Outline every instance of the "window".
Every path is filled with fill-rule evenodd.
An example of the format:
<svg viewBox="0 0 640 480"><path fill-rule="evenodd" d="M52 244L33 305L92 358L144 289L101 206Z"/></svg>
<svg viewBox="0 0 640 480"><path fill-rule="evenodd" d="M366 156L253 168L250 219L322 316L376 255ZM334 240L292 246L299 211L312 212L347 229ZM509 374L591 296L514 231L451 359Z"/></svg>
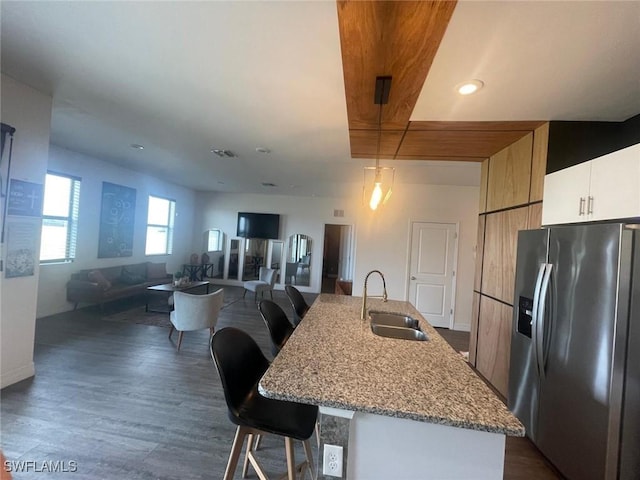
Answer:
<svg viewBox="0 0 640 480"><path fill-rule="evenodd" d="M75 259L76 251L78 214L79 208L80 179L76 177L48 172L45 181L43 209L40 263L70 262Z"/></svg>
<svg viewBox="0 0 640 480"><path fill-rule="evenodd" d="M172 253L172 242L175 212L175 201L161 197L149 196L146 242L145 255L163 255Z"/></svg>

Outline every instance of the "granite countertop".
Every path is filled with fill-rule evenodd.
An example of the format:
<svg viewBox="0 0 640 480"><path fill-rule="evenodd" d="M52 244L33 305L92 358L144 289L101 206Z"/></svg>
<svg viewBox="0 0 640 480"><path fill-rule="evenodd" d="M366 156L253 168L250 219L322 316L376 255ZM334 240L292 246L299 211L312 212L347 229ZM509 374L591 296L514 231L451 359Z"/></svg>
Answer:
<svg viewBox="0 0 640 480"><path fill-rule="evenodd" d="M491 390L409 302L391 300L385 303L378 299L368 299L368 309L407 314L419 320L421 328L430 339L422 342L379 337L371 332L369 321L360 319L361 297L321 294L275 359L260 382L260 392L268 397L360 412L370 413L515 436L524 436L524 427Z"/></svg>

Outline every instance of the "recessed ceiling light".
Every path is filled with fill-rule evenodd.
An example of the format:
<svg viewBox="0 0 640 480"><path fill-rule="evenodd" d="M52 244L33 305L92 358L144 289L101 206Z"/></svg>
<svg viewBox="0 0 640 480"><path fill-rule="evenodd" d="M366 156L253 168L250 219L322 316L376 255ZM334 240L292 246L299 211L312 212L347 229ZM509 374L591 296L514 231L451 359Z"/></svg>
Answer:
<svg viewBox="0 0 640 480"><path fill-rule="evenodd" d="M131 144L130 147L139 150L143 150L144 148L144 146L140 144Z"/></svg>
<svg viewBox="0 0 640 480"><path fill-rule="evenodd" d="M256 152L266 154L268 154L272 151L268 148L264 147L257 147L256 150Z"/></svg>
<svg viewBox="0 0 640 480"><path fill-rule="evenodd" d="M484 82L480 80L475 79L473 80L467 81L461 84L459 84L456 88L459 94L463 95L467 95L472 94L476 92L484 86Z"/></svg>

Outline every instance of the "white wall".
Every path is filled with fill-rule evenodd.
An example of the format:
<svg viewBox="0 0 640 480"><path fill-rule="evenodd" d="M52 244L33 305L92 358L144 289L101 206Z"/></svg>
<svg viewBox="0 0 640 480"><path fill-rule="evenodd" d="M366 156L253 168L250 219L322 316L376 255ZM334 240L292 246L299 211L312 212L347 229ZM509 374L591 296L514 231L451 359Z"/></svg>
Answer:
<svg viewBox="0 0 640 480"><path fill-rule="evenodd" d="M302 291L319 292L321 287L322 253L325 224L342 224L347 225L355 223L355 212L346 209L349 200L314 197L300 197L248 194L208 193L199 192L197 198L198 210L195 221L193 251L202 253L204 231L213 228L220 228L225 234L225 243L228 244L229 238L235 238L238 212L243 211L280 214L280 238L285 241L285 254L288 247L288 237L293 234L306 234L312 238L311 274L311 286L298 288ZM345 209L345 217L333 218L334 209ZM238 280L227 283L242 284Z"/></svg>
<svg viewBox="0 0 640 480"><path fill-rule="evenodd" d="M14 139L11 169L11 178L43 184L46 171L49 142L52 98L2 74L1 79L1 111L0 116L3 122L16 128ZM0 273L0 388L4 387L34 375L33 353L38 285L40 271L36 263L34 276L5 279L4 272ZM40 243L40 219L28 217L8 217L7 222L14 220L33 224L37 233L34 242L38 250ZM6 243L2 247L2 258L5 262ZM3 175L3 182L8 181Z"/></svg>
<svg viewBox="0 0 640 480"><path fill-rule="evenodd" d="M73 309L73 304L66 301L66 284L71 274L83 269L138 263L148 261L167 263L167 272L172 273L186 263L191 252L194 213L195 209L195 192L186 188L162 181L153 177L53 145L50 150L48 170L81 177L80 202L76 261L69 263L41 265L37 312L37 316L41 317ZM136 188L136 202L133 256L121 258L97 258L102 185L103 181ZM149 195L156 195L176 200L176 215L174 229L173 255L161 256L145 256L147 208Z"/></svg>
<svg viewBox="0 0 640 480"><path fill-rule="evenodd" d="M414 221L459 223L458 262L454 329L468 330L470 325L474 269L474 250L476 239L479 187L467 187L432 185L398 185L387 205L375 212L362 206L360 194L349 199L208 193L197 193L198 212L195 222L193 250L199 253L202 249L202 236L204 231L211 228L221 228L228 239L235 236L238 211L249 211L265 213L277 213L281 215L281 238L286 240L290 234L299 233L310 235L313 240L311 287L300 287L302 291L319 292L321 287L322 253L325 223L355 225L354 295L361 295L364 277L370 269L380 269L385 275L390 299L408 300L408 286L410 223ZM333 217L333 209L343 209L345 216L340 218Z"/></svg>
<svg viewBox="0 0 640 480"><path fill-rule="evenodd" d="M364 278L367 272L374 268L381 270L385 275L388 292L390 298L408 300L408 283L410 254L411 222L435 222L458 223L459 227L458 259L456 277L456 306L454 316L454 330L469 330L470 326L475 260L474 256L477 228L479 187L430 185L402 185L395 188L390 201L384 208L376 212L362 209L358 224L356 240L356 255L353 291L357 295L361 295Z"/></svg>

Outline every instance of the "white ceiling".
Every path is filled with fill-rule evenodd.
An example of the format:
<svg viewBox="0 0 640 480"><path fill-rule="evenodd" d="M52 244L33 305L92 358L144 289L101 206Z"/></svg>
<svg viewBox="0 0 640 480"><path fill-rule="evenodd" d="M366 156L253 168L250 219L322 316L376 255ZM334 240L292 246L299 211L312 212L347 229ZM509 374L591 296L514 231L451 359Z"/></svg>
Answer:
<svg viewBox="0 0 640 480"><path fill-rule="evenodd" d="M334 1L296 2L17 2L1 0L1 72L53 95L52 143L151 174L197 190L298 195L342 196L352 194L362 180L362 167L373 161L350 158L349 141L336 6ZM623 120L640 111L640 2L571 2L459 2L411 120ZM396 163L398 183L479 184L479 165L443 162L411 161ZM487 85L478 95L461 99L452 92L454 84L469 78L481 78ZM209 152L213 148L233 150L239 157L222 159ZM270 155L256 153L255 147L268 147ZM144 144L142 152L131 148L130 144ZM276 188L262 187L262 182L276 183Z"/></svg>
<svg viewBox="0 0 640 480"><path fill-rule="evenodd" d="M527 120L581 120L622 121L640 112L640 1L517 1L485 2L467 1L458 3L412 115L412 120L474 121ZM462 97L455 90L455 85L470 79L481 79L486 86L474 95Z"/></svg>

